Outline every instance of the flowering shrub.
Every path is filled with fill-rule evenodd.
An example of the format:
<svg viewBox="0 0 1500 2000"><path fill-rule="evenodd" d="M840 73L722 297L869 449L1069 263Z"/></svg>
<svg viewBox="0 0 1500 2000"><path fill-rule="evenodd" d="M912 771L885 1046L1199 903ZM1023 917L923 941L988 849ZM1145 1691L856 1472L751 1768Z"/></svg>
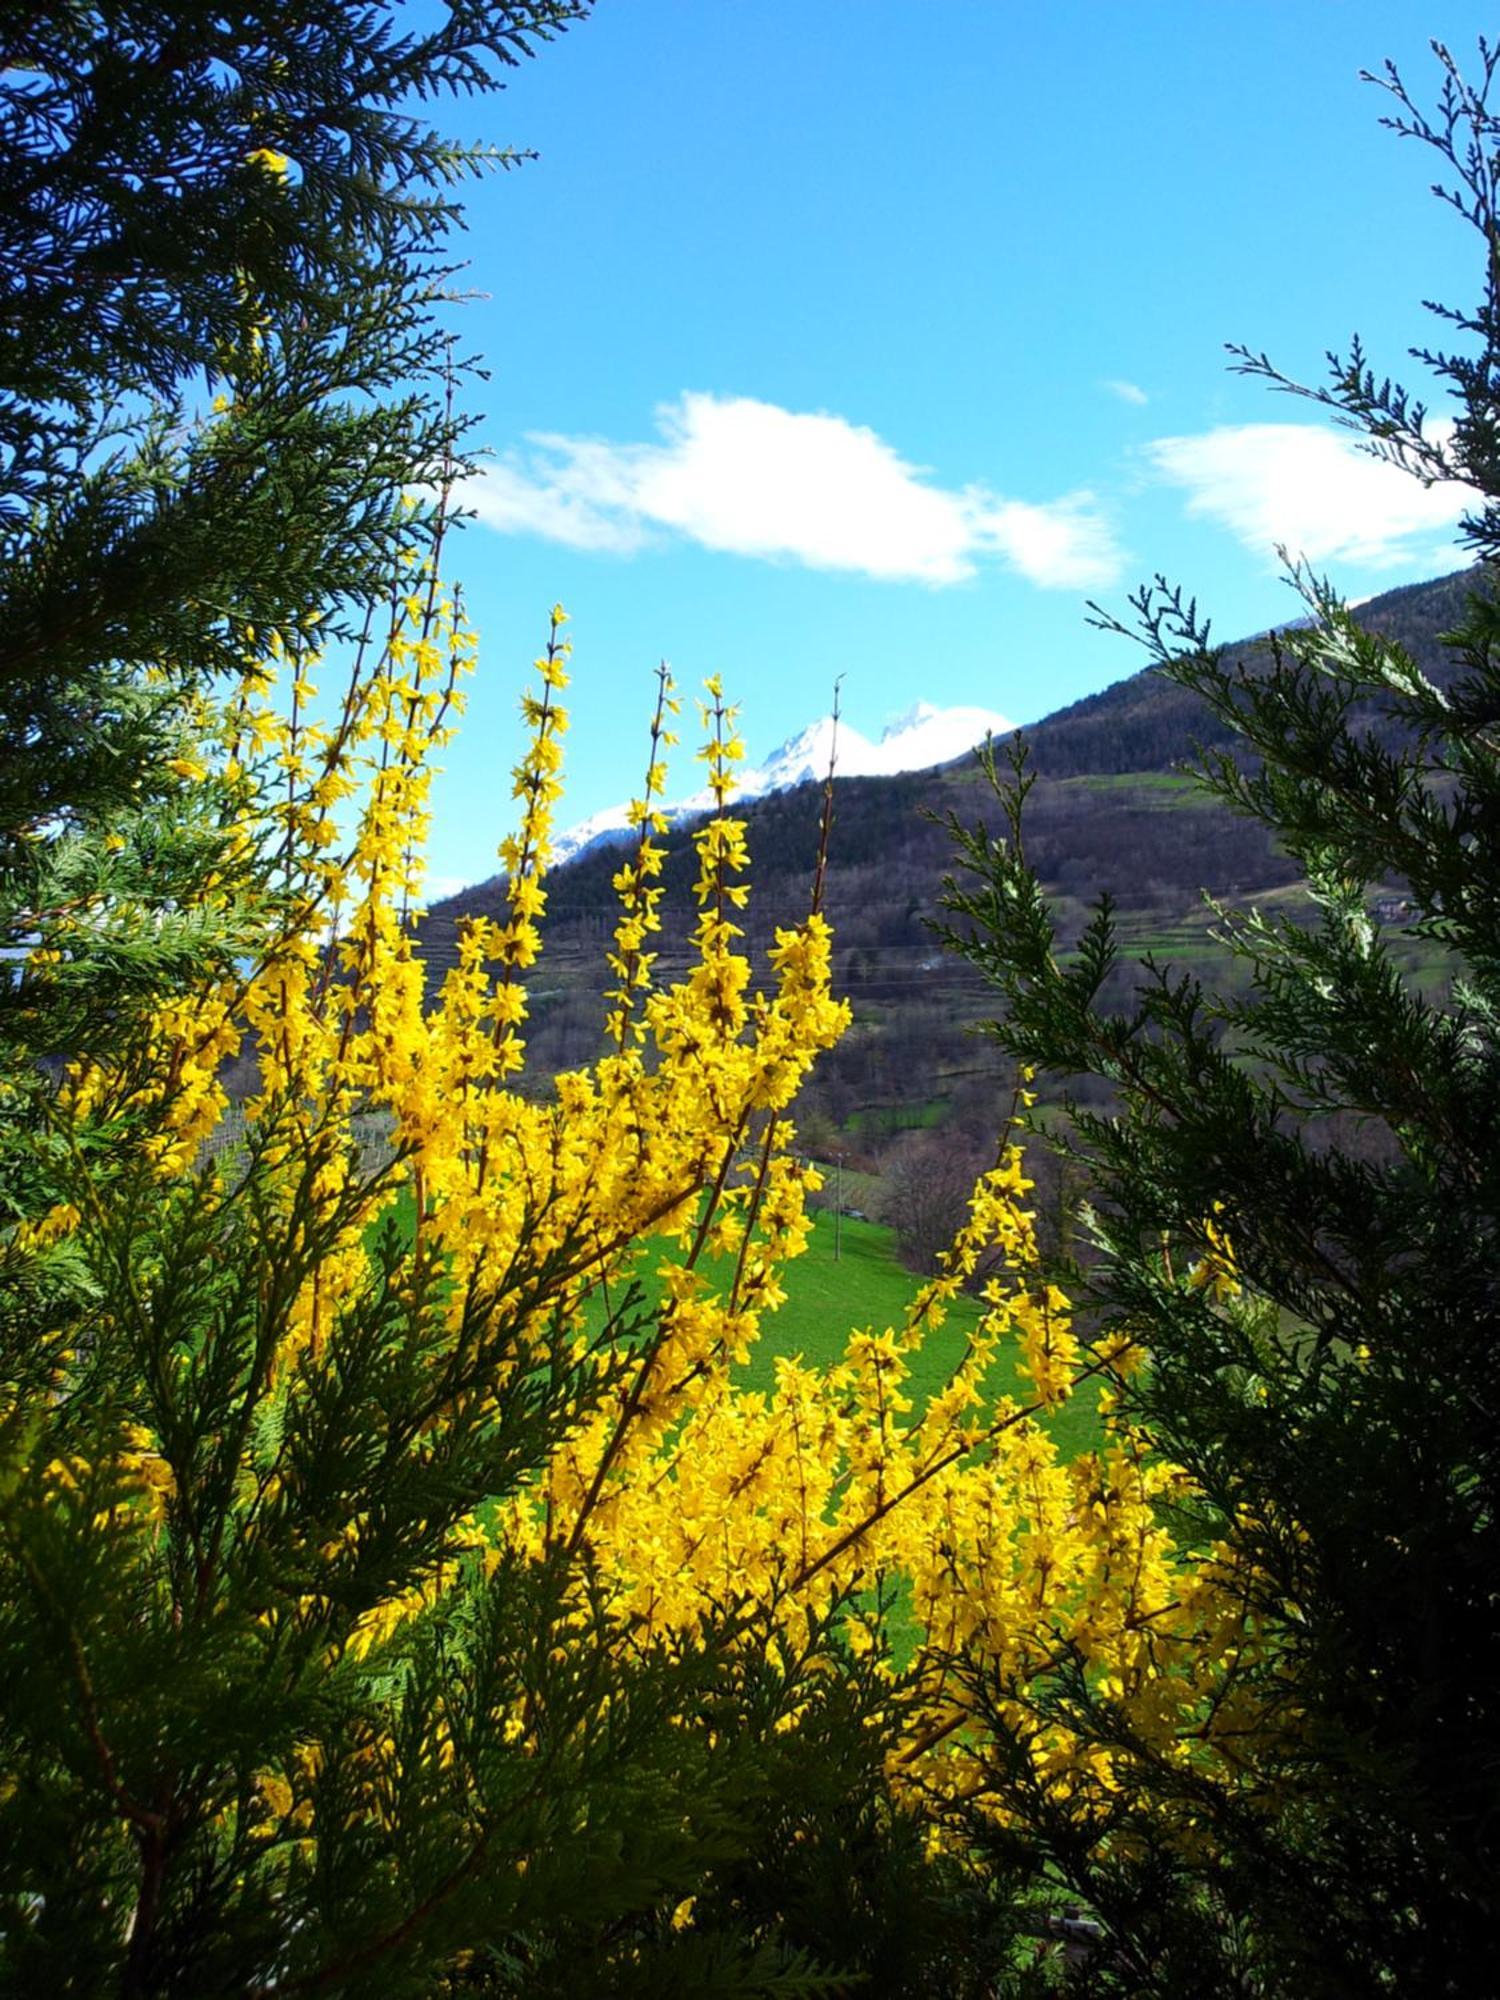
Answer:
<svg viewBox="0 0 1500 2000"><path fill-rule="evenodd" d="M777 935L762 986L739 947L748 853L730 803L739 741L717 682L702 709L713 810L699 829L693 969L670 986L654 980L665 766L679 703L663 671L610 962L616 979L597 1063L537 1087L523 1080L528 971L539 958L569 672L560 609L527 696L506 922L471 921L438 992L426 992L416 924L431 760L458 716L475 641L431 565L414 565L383 638L354 657L341 702L320 706L315 628L267 634L229 698L200 712L203 784L220 787L235 842L269 868L268 937L255 962L158 1012L146 1042L71 1070L55 1108L59 1201L10 1251L71 1266L74 1302L46 1351L12 1359L3 1441L7 1643L46 1673L7 1747L12 1958L22 1968L85 1949L142 1990L315 1991L352 1989L377 1962L387 1991L502 1950L539 1992L556 1938L561 1850L589 1860L591 1916L570 1912L572 1954L689 1950L706 1917L715 1846L749 1780L711 1775L742 1744L824 1743L849 1797L874 1782L884 1822L952 1848L999 1728L1082 1825L1129 1773L1025 1699L1031 1677L1074 1655L1157 1745L1189 1759L1241 1727L1220 1662L1245 1644L1244 1617L1212 1560L1183 1557L1160 1516L1182 1477L1112 1412L1111 1384L1137 1363L1127 1339L1091 1346L1039 1265L1020 1145L1008 1130L949 1253L896 1328L852 1330L836 1367L779 1356L769 1395L742 1384L809 1230L788 1107L849 1014L829 990L830 930L818 909ZM910 1360L978 1264L999 1250L979 1321L948 1381L919 1409L907 1391ZM1073 1394L1098 1396L1102 1443L1069 1463L1048 1419ZM805 1938L740 1915L736 1964L793 1966ZM230 1057L255 1066L242 1144L216 1145ZM374 1108L390 1122L390 1157L365 1162L354 1121ZM996 1393L994 1363L1015 1342L1027 1401Z"/></svg>

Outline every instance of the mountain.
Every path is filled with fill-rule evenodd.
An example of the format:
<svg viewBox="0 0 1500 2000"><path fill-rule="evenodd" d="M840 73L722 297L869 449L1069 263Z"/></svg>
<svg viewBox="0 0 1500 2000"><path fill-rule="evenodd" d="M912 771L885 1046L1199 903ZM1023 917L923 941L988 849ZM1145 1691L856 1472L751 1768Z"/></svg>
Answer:
<svg viewBox="0 0 1500 2000"><path fill-rule="evenodd" d="M1230 732L1207 716L1196 697L1148 668L1045 718L1027 731L1038 769L1050 776L1121 774L1141 770L1168 770L1192 759L1195 743L1217 748L1230 742ZM1460 621L1473 572L1466 570L1381 594L1358 607L1358 617L1366 628L1402 644L1425 673L1442 684L1453 668L1438 638ZM1229 654L1253 657L1265 652L1265 634L1229 645Z"/></svg>
<svg viewBox="0 0 1500 2000"><path fill-rule="evenodd" d="M920 701L886 727L877 743L842 721L825 714L785 741L762 766L741 765L736 773L735 806L812 781L823 782L834 759L840 776L892 775L939 765L964 755L991 733L998 736L1010 733L1016 725L997 712L974 706L937 707ZM553 839L554 868L600 847L615 846L629 836L629 806L624 801L575 824ZM662 808L670 824L702 815L713 801L705 788Z"/></svg>
<svg viewBox="0 0 1500 2000"><path fill-rule="evenodd" d="M877 1153L883 1137L904 1124L940 1122L990 1137L1004 1086L974 1030L993 1003L980 977L939 950L930 927L954 855L944 822L951 814L966 824L998 817L981 770L968 752L927 768L898 768L909 751L941 740L931 711L919 707L867 749L893 765L855 775L841 751L824 906L834 927L836 987L854 1002L855 1027L823 1062L797 1113L805 1133L851 1157ZM1126 944L1225 984L1236 972L1214 940L1203 891L1233 906L1273 909L1298 893L1296 868L1256 824L1234 817L1186 776L1197 743L1217 748L1229 735L1192 696L1149 668L1026 729L1036 779L1025 816L1028 853L1050 896L1065 945L1081 928L1094 897L1109 891ZM544 956L533 977L531 1063L538 1077L588 1059L598 1046L604 953L617 914L612 882L619 856L596 848L550 874ZM753 952L805 911L817 848L827 722L793 737L756 775L774 774L763 795L743 805L752 860L747 942ZM1438 639L1458 622L1471 576L1467 571L1375 597L1358 610L1364 625L1399 641L1441 683L1452 670ZM659 974L668 979L687 965L695 858L684 827L668 841ZM505 885L498 878L435 907L423 925L423 950L435 972L452 959L455 925L465 914L501 914ZM1265 634L1229 648L1253 666L1270 657ZM959 736L981 735L965 720ZM1440 984L1441 965L1424 968Z"/></svg>

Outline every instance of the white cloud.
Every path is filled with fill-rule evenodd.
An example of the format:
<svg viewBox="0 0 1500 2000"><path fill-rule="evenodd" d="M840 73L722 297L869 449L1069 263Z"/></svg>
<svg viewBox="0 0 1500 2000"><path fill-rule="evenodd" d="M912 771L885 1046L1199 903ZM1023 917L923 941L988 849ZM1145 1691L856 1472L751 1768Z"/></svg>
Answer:
<svg viewBox="0 0 1500 2000"><path fill-rule="evenodd" d="M482 521L502 532L530 532L580 548L629 553L658 538L678 536L715 550L888 579L947 585L972 577L983 557L995 557L1042 587L1079 588L1109 583L1119 574L1120 554L1092 495L1079 492L1043 504L1007 499L983 487L943 488L873 432L835 415L795 412L751 398L689 393L657 410L659 441L639 444L540 433L476 477L465 496Z"/></svg>
<svg viewBox="0 0 1500 2000"><path fill-rule="evenodd" d="M489 465L465 486L463 498L486 524L505 533L531 532L576 548L631 554L649 539L640 516L601 497L602 481L590 481L590 461L613 448L602 444L537 434L531 441L540 448L558 455L559 461L542 476L511 457Z"/></svg>
<svg viewBox="0 0 1500 2000"><path fill-rule="evenodd" d="M1310 425L1268 423L1220 427L1202 434L1158 439L1147 450L1159 473L1188 493L1188 511L1218 521L1253 551L1272 557L1277 543L1316 563L1333 559L1377 569L1435 560L1431 536L1442 538L1477 497L1473 489L1454 481L1431 487L1360 450L1353 437Z"/></svg>
<svg viewBox="0 0 1500 2000"><path fill-rule="evenodd" d="M993 505L975 517L976 546L992 548L1029 580L1045 587L1086 589L1115 582L1121 570L1121 556L1108 522L1094 510L1094 496L1085 490L1052 503L1037 505L1011 501Z"/></svg>
<svg viewBox="0 0 1500 2000"><path fill-rule="evenodd" d="M1145 406L1150 400L1146 391L1132 381L1120 378L1108 378L1103 381L1101 386L1122 401L1135 406Z"/></svg>

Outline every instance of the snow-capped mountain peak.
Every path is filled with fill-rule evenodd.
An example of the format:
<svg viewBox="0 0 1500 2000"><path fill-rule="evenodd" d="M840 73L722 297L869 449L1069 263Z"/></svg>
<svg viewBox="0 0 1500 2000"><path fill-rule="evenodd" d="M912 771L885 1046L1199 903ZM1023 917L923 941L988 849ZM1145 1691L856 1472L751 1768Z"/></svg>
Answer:
<svg viewBox="0 0 1500 2000"><path fill-rule="evenodd" d="M878 745L871 746L873 759L862 771L849 774L884 774L921 769L952 760L983 741L988 734L1004 735L1016 726L1001 714L978 706L959 706L943 709L919 700L912 708L886 726Z"/></svg>
<svg viewBox="0 0 1500 2000"><path fill-rule="evenodd" d="M921 727L943 713L936 706L926 701L918 700L905 712L889 720L882 733L882 743L893 740L907 732Z"/></svg>
<svg viewBox="0 0 1500 2000"><path fill-rule="evenodd" d="M841 720L836 731L833 717L826 714L787 739L761 766L742 766L737 773L736 797L748 798L787 788L806 781L826 778L831 760L836 761L836 775L860 774L875 747L859 732Z"/></svg>
<svg viewBox="0 0 1500 2000"><path fill-rule="evenodd" d="M837 777L882 776L923 769L958 758L990 735L1006 734L1016 726L996 711L974 706L937 707L923 700L887 724L877 744L841 719L835 742L833 716L823 715L787 739L762 764L740 766L732 802L740 803L827 776L831 752L835 750ZM601 811L557 836L553 844L554 865L599 844L624 839L628 830L628 808L623 804ZM666 806L663 811L674 821L704 812L713 804L710 792L703 790Z"/></svg>

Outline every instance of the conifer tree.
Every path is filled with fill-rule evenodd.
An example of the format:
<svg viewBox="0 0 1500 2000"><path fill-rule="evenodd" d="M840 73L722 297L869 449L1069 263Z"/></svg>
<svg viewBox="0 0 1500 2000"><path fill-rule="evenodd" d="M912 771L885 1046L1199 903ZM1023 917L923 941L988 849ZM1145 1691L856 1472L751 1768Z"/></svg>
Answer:
<svg viewBox="0 0 1500 2000"><path fill-rule="evenodd" d="M587 8L584 0L463 5L414 30L386 5L212 7L105 0L8 10L0 44L0 1226L44 1213L56 1195L49 1107L60 1063L128 1043L163 999L253 949L279 921L270 859L235 842L236 804L201 756L213 687L238 668L256 631L313 628L348 641L390 593L401 550L432 546L442 510L407 498L463 471L464 424L442 304L462 180L519 158L513 150L455 146L421 115L435 96L482 91ZM0 1254L0 1295L19 1330L69 1289L62 1256L16 1269ZM110 1146L115 1135L79 1130L76 1144Z"/></svg>
<svg viewBox="0 0 1500 2000"><path fill-rule="evenodd" d="M399 549L431 540L437 512L412 514L404 499L442 468L462 470L462 418L447 390L449 332L440 310L459 182L515 152L453 145L421 116L436 95L483 91L586 7L577 0L465 5L414 31L383 5L256 6L247 11L109 1L11 10L0 30L0 940L0 1089L9 1144L0 1163L0 1212L32 1213L44 1190L33 1143L47 1061L116 1039L161 995L245 948L271 919L265 870L225 851L226 801L199 773L197 697L241 660L246 634L320 618L346 636L389 591ZM224 891L211 912L193 891L210 875Z"/></svg>
<svg viewBox="0 0 1500 2000"><path fill-rule="evenodd" d="M1005 1005L991 1032L1012 1055L1052 1075L1070 1108L1071 1145L1089 1169L1097 1261L1082 1275L1088 1307L1137 1357L1116 1391L1165 1459L1185 1469L1197 1499L1175 1526L1235 1573L1262 1643L1231 1663L1211 1712L1243 1716L1240 1751L1210 1764L1176 1746L1163 1757L1068 1650L1024 1698L1035 1717L1066 1722L1132 1776L1087 1820L1043 1793L994 1675L975 1668L975 1699L995 1718L990 1783L1108 1927L1087 1974L1090 1992L1463 1995L1492 1990L1499 1901L1500 1704L1493 1666L1500 1638L1500 1385L1495 1308L1500 1271L1500 610L1494 583L1500 547L1500 119L1492 105L1498 52L1482 43L1475 83L1435 44L1443 74L1435 112L1423 112L1388 66L1393 129L1436 150L1450 182L1438 190L1479 232L1484 256L1481 302L1443 315L1459 343L1419 357L1456 398L1451 432L1352 348L1313 397L1417 478L1465 480L1476 492L1462 535L1477 561L1469 610L1434 682L1397 645L1371 636L1325 582L1294 568L1307 617L1271 638L1266 662L1235 665L1216 652L1195 606L1160 578L1134 600L1137 627L1164 673L1195 692L1238 749L1206 756L1201 779L1231 809L1262 822L1301 865L1305 896L1287 911L1218 911L1218 934L1249 978L1227 999L1165 963L1138 964L1125 1003L1105 1000L1128 972L1106 899L1070 953L1025 856L1025 747L997 777L1001 829L956 828L966 875L948 891L953 946L991 978ZM1113 1086L1110 1111L1081 1110L1066 1093L1078 1074ZM1236 350L1241 366L1293 389L1264 357ZM1373 914L1380 891L1406 901L1399 923Z"/></svg>

